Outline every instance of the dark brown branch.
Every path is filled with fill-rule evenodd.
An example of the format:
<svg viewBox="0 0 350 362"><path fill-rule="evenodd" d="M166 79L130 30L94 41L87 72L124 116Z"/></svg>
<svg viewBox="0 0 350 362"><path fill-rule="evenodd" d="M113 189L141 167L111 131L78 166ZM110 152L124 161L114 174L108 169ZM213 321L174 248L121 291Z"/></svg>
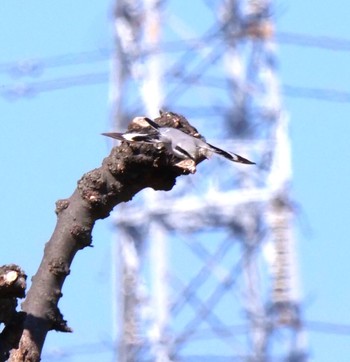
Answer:
<svg viewBox="0 0 350 362"><path fill-rule="evenodd" d="M63 283L70 272L70 266L77 251L91 244L91 233L96 220L106 218L116 204L131 200L136 193L145 188L150 187L156 190L169 190L174 186L177 176L189 173L188 169L174 165L177 160L171 155L166 154L164 150L158 149L151 145L122 143L119 147L113 148L110 155L104 159L101 167L85 174L78 183L78 187L69 199L61 200L56 202L57 223L51 238L45 247L43 258L38 270L32 281L32 285L22 306L25 313L24 328L19 343L19 348L12 351L10 361L23 361L32 362L39 361L42 348L48 331L53 330L67 332L71 331L58 308L58 303L61 296ZM162 125L179 128L188 133L195 134L196 130L190 126L185 118L169 112L163 114L156 121ZM140 125L131 123L129 130L140 131Z"/></svg>
<svg viewBox="0 0 350 362"><path fill-rule="evenodd" d="M23 327L24 313L16 311L17 303L17 298L22 298L25 296L26 282L27 277L23 271L17 265L11 264L0 267L0 323L4 324L4 328L0 334L0 361L5 361L8 359L10 350L18 347L18 343Z"/></svg>

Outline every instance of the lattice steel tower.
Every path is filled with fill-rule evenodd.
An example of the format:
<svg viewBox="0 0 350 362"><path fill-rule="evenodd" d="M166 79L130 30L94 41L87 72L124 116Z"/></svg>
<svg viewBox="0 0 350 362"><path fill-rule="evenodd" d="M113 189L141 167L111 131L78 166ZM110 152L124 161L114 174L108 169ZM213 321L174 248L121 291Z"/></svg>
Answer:
<svg viewBox="0 0 350 362"><path fill-rule="evenodd" d="M116 360L121 362L132 361L307 361L306 343L301 316L297 269L293 231L293 207L290 199L291 163L287 116L282 106L276 69L276 61L271 3L267 1L229 0L183 2L167 0L117 0L114 24L116 51L112 66L111 89L114 129L123 130L134 116L145 115L156 118L159 109L183 114L212 143L257 161L257 166L238 165L216 158L200 164L195 175L181 178L171 193L144 191L130 203L116 210L114 220L118 230L115 251L118 273L115 298L119 301L116 316L117 331Z"/></svg>

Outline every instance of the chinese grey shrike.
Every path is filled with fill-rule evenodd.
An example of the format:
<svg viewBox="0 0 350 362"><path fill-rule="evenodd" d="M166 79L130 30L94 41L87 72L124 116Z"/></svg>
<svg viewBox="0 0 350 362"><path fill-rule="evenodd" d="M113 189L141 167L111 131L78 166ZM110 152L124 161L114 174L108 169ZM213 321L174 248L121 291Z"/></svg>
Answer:
<svg viewBox="0 0 350 362"><path fill-rule="evenodd" d="M137 117L133 120L146 122L152 129L152 131L140 133L135 132L117 133L101 133L103 135L123 141L132 142L144 142L157 145L158 144L163 144L166 149L177 157L184 160L188 159L195 161L202 157L208 158L214 153L222 156L231 161L246 164L256 164L236 154L225 151L204 141L204 140L190 135L178 129L170 127L160 127L157 123L146 117Z"/></svg>

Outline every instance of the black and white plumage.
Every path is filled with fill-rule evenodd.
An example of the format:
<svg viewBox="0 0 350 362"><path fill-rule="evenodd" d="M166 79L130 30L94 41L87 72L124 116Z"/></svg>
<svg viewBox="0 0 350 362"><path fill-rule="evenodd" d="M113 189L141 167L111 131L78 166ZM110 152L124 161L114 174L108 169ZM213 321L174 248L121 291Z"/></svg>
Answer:
<svg viewBox="0 0 350 362"><path fill-rule="evenodd" d="M234 153L228 152L221 149L208 143L202 139L187 134L178 129L170 127L160 127L157 123L146 117L136 117L146 122L152 129L152 131L139 133L135 132L117 133L102 133L102 135L129 142L144 142L152 144L163 144L169 152L170 152L180 159L189 159L193 161L196 161L202 157L208 158L214 153L222 156L231 161L246 164L256 164Z"/></svg>

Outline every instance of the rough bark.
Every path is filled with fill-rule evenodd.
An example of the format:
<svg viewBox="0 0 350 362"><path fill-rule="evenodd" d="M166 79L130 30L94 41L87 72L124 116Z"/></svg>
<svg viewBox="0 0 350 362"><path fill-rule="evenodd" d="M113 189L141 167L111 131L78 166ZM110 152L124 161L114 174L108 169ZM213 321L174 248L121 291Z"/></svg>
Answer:
<svg viewBox="0 0 350 362"><path fill-rule="evenodd" d="M1 266L0 269L0 323L4 324L4 328L0 334L0 361L5 361L8 359L10 349L18 347L18 341L23 328L24 313L16 311L17 303L17 298L22 298L25 296L26 282L27 277L20 267L13 264Z"/></svg>
<svg viewBox="0 0 350 362"><path fill-rule="evenodd" d="M54 231L44 250L44 255L38 270L32 281L32 285L22 305L24 316L23 327L19 335L18 330L13 330L14 336L21 336L17 341L18 347L13 349L9 361L19 361L34 362L39 361L42 349L47 333L51 330L66 332L71 332L58 307L58 303L62 295L62 287L66 278L70 272L70 267L76 253L85 247L91 245L91 233L96 220L106 218L118 203L130 201L135 194L145 188L150 187L156 190L169 190L174 186L177 176L190 173L188 169L176 165L177 160L171 155L167 154L164 149L158 149L152 145L140 143L129 144L124 141L120 146L113 148L110 155L103 160L102 166L87 173L78 181L78 186L70 198L57 201L56 205L57 223ZM198 132L189 125L186 119L173 113L165 112L156 120L159 124L177 128L194 135ZM130 123L129 130L140 131L140 124Z"/></svg>

